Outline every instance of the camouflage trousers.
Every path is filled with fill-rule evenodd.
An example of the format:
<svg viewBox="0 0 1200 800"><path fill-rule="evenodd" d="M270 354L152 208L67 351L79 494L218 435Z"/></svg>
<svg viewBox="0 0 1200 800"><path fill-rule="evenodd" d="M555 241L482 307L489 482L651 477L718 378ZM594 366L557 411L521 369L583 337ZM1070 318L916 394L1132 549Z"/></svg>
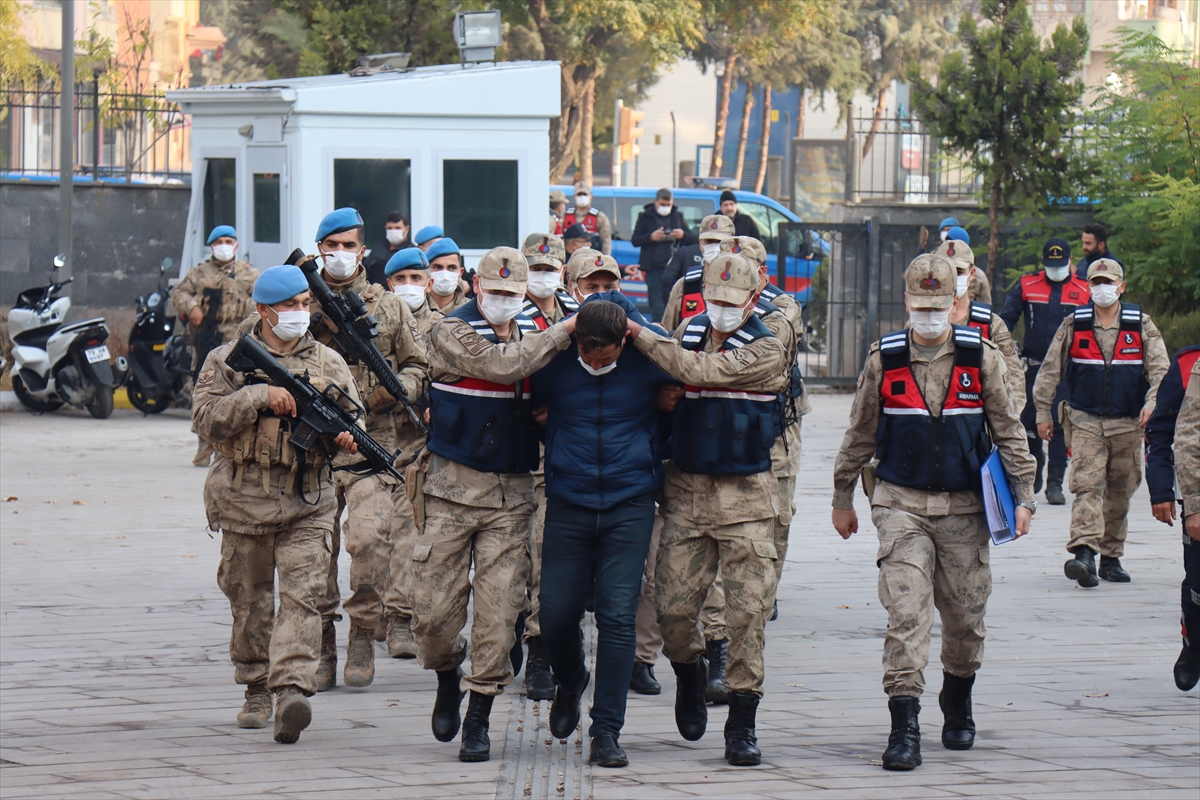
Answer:
<svg viewBox="0 0 1200 800"><path fill-rule="evenodd" d="M693 663L705 653L705 640L699 620L704 601L720 570L724 586L724 612L729 638L726 680L730 690L762 696L764 629L776 583L772 519L717 525L697 522L673 513L667 509L657 553L655 599L659 624L664 643L663 652L672 662Z"/></svg>
<svg viewBox="0 0 1200 800"><path fill-rule="evenodd" d="M463 662L467 644L461 635L467 620L468 599L474 592L474 616L471 629L471 669L462 681L461 689L496 696L514 679L509 653L515 642L515 622L525 603L530 562L529 555L530 521L535 506L529 502L508 510L471 507L425 493L426 519L413 548L409 598L413 609L412 630L418 645L418 663L425 669L441 671L452 669ZM469 573L474 562L473 581Z"/></svg>
<svg viewBox="0 0 1200 800"><path fill-rule="evenodd" d="M662 509L661 505L656 509L643 577L642 591L639 601L636 619L636 661L651 665L655 663L663 642L657 619L657 612L655 606L655 574L660 537L663 526Z"/></svg>
<svg viewBox="0 0 1200 800"><path fill-rule="evenodd" d="M331 554L329 529L306 527L280 533L252 535L222 532L221 559L217 575L218 585L229 600L233 618L229 657L235 665L235 682L244 685L266 682L273 691L290 684L310 696L316 692L315 678L321 643L321 618L317 607ZM276 611L274 589L277 576L279 587L279 607Z"/></svg>
<svg viewBox="0 0 1200 800"><path fill-rule="evenodd" d="M1138 430L1109 436L1101 436L1079 428L1073 428L1069 487L1074 496L1072 507L1068 550L1084 545L1103 556L1122 557L1127 533L1127 518L1132 494L1141 485L1142 432Z"/></svg>
<svg viewBox="0 0 1200 800"><path fill-rule="evenodd" d="M341 619L337 612L340 596L337 561L343 537L340 522L343 510L347 511L344 529L345 548L351 557L350 582L351 597L341 604L354 624L372 630L380 621L382 613L382 595L388 584L388 573L392 547L392 531L394 514L393 493L402 490L394 478L384 475L367 475L338 483L336 488L337 506L334 526L332 555L326 582L325 593L320 606L322 619Z"/></svg>
<svg viewBox="0 0 1200 800"><path fill-rule="evenodd" d="M528 582L528 595L527 604L528 616L525 622L523 640L527 641L532 637L537 637L541 635L539 615L539 597L546 510L545 485L541 476L536 476L535 493L537 508L533 513L531 520L531 529L529 546L531 562L530 576Z"/></svg>
<svg viewBox="0 0 1200 800"><path fill-rule="evenodd" d="M790 525L795 512L795 500L796 476L778 477L778 484L780 513L774 521L774 542L776 551L775 570L777 587L781 576L789 544ZM716 641L728 639L728 630L725 619L724 610L725 599L722 579L719 573L707 595L701 614L701 625L706 641ZM774 606L775 594L773 590L768 606Z"/></svg>
<svg viewBox="0 0 1200 800"><path fill-rule="evenodd" d="M383 594L383 607L385 616L394 617L402 621L410 620L412 616L412 608L409 596L409 584L411 580L412 553L418 534L414 519L412 503L408 499L402 486L392 493L393 511L392 542L389 564L386 589Z"/></svg>
<svg viewBox="0 0 1200 800"><path fill-rule="evenodd" d="M935 606L941 616L942 665L947 673L967 679L980 668L984 649L986 603L992 589L990 566L990 542L984 513L926 517L882 506L873 506L872 517L880 542L877 558L879 599L889 614L883 654L884 688L888 696L921 696L924 686L924 669L928 661Z"/></svg>

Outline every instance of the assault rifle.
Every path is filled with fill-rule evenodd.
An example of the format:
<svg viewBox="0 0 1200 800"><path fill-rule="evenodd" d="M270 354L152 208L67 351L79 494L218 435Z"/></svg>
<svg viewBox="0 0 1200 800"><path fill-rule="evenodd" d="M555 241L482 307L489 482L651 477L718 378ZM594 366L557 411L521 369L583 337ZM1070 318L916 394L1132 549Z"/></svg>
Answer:
<svg viewBox="0 0 1200 800"><path fill-rule="evenodd" d="M323 392L317 390L305 375L294 375L248 334L243 335L227 357L226 365L249 376L261 371L272 384L289 392L295 400L297 412L289 442L298 450L306 454L317 444L320 435L333 436L349 431L358 447L358 454L363 457L363 462L344 468L357 474L369 474L385 472L402 481L402 476L393 466L399 453L391 454L356 424L358 418L339 403L335 394L355 404L360 416L366 412L337 385L331 385Z"/></svg>
<svg viewBox="0 0 1200 800"><path fill-rule="evenodd" d="M217 316L223 302L223 290L219 288L205 288L202 293L208 304L205 315L193 334L193 343L196 353L196 359L193 365L192 375L194 379L202 367L209 353L223 343L218 327Z"/></svg>
<svg viewBox="0 0 1200 800"><path fill-rule="evenodd" d="M335 342L344 354L354 357L367 366L387 391L402 405L421 433L426 436L428 432L419 414L396 375L373 341L377 333L377 321L368 311L361 297L355 291L348 291L343 294L333 292L319 275L316 258L305 259L303 251L297 248L289 256L285 263L297 265L305 275L313 297L320 303L325 324Z"/></svg>

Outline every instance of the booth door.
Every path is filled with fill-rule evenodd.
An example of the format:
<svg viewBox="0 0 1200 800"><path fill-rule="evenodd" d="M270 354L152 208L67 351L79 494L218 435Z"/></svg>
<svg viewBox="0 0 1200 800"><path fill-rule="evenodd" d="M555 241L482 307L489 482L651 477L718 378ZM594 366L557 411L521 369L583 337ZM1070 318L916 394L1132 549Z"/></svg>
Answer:
<svg viewBox="0 0 1200 800"><path fill-rule="evenodd" d="M289 227L287 146L252 146L247 147L247 170L250 179L251 223L252 233L248 253L250 263L260 270L283 263L292 249Z"/></svg>

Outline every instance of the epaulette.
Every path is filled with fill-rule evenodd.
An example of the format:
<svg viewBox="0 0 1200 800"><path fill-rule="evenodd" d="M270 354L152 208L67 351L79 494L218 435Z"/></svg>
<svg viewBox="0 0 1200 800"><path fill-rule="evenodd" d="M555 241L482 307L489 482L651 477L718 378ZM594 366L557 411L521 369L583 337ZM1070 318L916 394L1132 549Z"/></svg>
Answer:
<svg viewBox="0 0 1200 800"><path fill-rule="evenodd" d="M955 344L957 347L982 348L983 338L979 330L974 328L954 326L954 332Z"/></svg>

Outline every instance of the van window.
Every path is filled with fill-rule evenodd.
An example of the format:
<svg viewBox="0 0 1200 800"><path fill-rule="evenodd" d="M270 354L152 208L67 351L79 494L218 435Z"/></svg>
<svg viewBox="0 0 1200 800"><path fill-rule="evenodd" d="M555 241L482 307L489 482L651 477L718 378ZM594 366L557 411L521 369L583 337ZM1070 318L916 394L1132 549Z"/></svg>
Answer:
<svg viewBox="0 0 1200 800"><path fill-rule="evenodd" d="M777 213L763 204L746 201L738 201L738 211L746 214L753 219L758 228L760 239L768 253L773 253L776 249L776 223L782 220L782 216L776 215L776 219L772 220L771 215Z"/></svg>

